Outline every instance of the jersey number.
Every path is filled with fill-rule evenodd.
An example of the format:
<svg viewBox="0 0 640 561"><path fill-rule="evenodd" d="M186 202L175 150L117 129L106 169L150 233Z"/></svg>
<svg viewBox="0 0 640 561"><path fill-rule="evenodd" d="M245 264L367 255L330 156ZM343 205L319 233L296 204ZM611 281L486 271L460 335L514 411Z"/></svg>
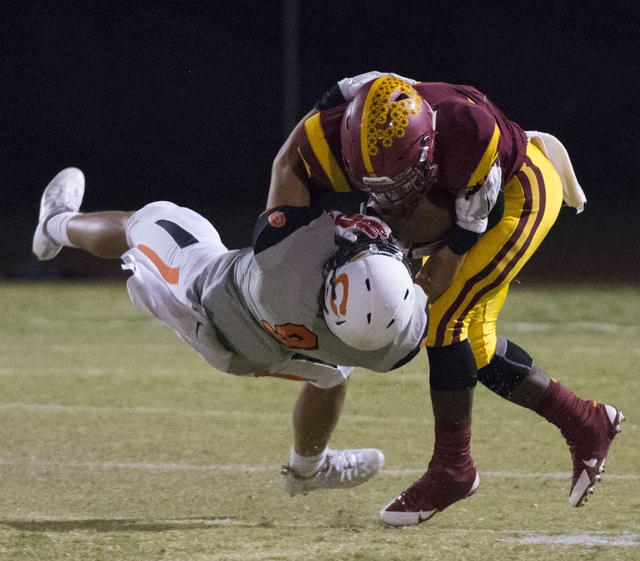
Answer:
<svg viewBox="0 0 640 561"><path fill-rule="evenodd" d="M263 320L263 325L267 330L273 336L282 344L288 347L303 349L313 349L317 348L317 336L303 325L288 324L272 326L267 322Z"/></svg>

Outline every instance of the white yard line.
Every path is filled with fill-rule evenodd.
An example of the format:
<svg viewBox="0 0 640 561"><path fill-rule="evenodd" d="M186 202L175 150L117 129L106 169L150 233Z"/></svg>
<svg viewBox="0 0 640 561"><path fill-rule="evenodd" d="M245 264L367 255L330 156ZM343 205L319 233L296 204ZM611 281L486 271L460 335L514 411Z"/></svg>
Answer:
<svg viewBox="0 0 640 561"><path fill-rule="evenodd" d="M560 330L568 332L574 332L578 331L604 333L622 333L631 334L636 333L640 330L640 326L634 325L622 326L614 324L582 321L576 322L559 323L542 322L538 323L528 322L504 322L500 323L500 328L519 331L534 332L544 332L554 330Z"/></svg>
<svg viewBox="0 0 640 561"><path fill-rule="evenodd" d="M168 331L167 327L150 316L142 315L140 317L99 319L93 318L86 318L82 316L52 319L47 317L27 317L26 322L37 327L52 327L84 324L95 327L98 323L101 330L117 329L130 325L132 321L149 320L140 322L147 328L152 327ZM505 320L501 322L501 326L512 329L513 328L530 331L536 331L561 328L563 329L613 332L626 329L636 329L640 326L622 326L614 323L585 321L577 321L515 322Z"/></svg>
<svg viewBox="0 0 640 561"><path fill-rule="evenodd" d="M500 471L486 471L478 470L479 475L482 477L507 478L530 479L564 479L571 478L572 474L568 472L532 473L527 473ZM426 469L388 470L383 469L379 475L399 476L408 475L422 475ZM604 473L603 480L640 480L640 475L631 474L621 475Z"/></svg>
<svg viewBox="0 0 640 561"><path fill-rule="evenodd" d="M91 413L95 415L117 415L130 414L195 417L236 418L256 420L290 420L292 415L291 411L273 412L261 412L232 410L228 411L218 410L196 410L165 408L92 406L47 404L7 403L0 403L0 412L21 409L29 411L37 411L57 413L73 413L78 412ZM406 424L432 426L432 420L428 418L394 416L388 418L388 421L398 424ZM368 415L350 414L346 411L343 415L343 421L380 423L380 417ZM504 420L502 424L521 425L525 422L517 419ZM635 430L638 426L626 424L625 429ZM407 380L413 376L406 376Z"/></svg>
<svg viewBox="0 0 640 561"><path fill-rule="evenodd" d="M92 413L98 415L104 414L112 415L132 414L174 416L179 415L189 417L217 417L266 420L277 419L291 421L292 411L269 412L201 410L194 410L163 408L152 408L138 407L134 408L120 407L107 407L72 405L40 404L8 403L0 403L0 411L7 410L23 409L33 411L69 413L79 412ZM380 423L380 417L352 414L345 412L342 417L350 421ZM393 422L409 424L429 424L428 420L411 417L392 417Z"/></svg>
<svg viewBox="0 0 640 561"><path fill-rule="evenodd" d="M627 533L617 534L613 532L582 532L571 534L554 535L545 533L535 532L522 532L523 536L519 537L504 538L500 541L525 545L576 545L589 547L612 546L635 547L640 546L640 533Z"/></svg>
<svg viewBox="0 0 640 561"><path fill-rule="evenodd" d="M98 462L72 461L68 462L60 461L42 461L35 458L17 461L0 459L0 466L30 465L35 466L67 468L146 470L171 471L223 471L252 472L278 471L281 466L250 466L243 464L228 464L194 465L179 463L127 462L108 461ZM531 473L478 471L480 475L484 477L525 479L567 479L571 477L571 473L567 472L537 473ZM383 469L378 475L395 477L409 475L414 476L423 474L425 469L387 470ZM614 474L605 474L606 480L640 480L640 475L628 474L624 475Z"/></svg>
<svg viewBox="0 0 640 561"><path fill-rule="evenodd" d="M24 461L4 460L0 458L0 466L24 466L95 469L151 470L162 471L201 471L205 472L216 471L259 472L279 470L280 466L265 467L257 466L249 466L241 464L229 465L194 465L175 463L128 462L95 462L73 461L68 462L56 461L42 461L35 458L31 458Z"/></svg>
<svg viewBox="0 0 640 561"><path fill-rule="evenodd" d="M61 412L86 412L98 414L113 414L136 413L146 415L173 415L223 417L233 417L265 419L277 419L284 418L291 419L292 412L258 412L232 411L200 410L192 410L165 408L152 408L138 407L134 408L120 407L110 407L44 404L0 403L0 410L22 409L38 411Z"/></svg>

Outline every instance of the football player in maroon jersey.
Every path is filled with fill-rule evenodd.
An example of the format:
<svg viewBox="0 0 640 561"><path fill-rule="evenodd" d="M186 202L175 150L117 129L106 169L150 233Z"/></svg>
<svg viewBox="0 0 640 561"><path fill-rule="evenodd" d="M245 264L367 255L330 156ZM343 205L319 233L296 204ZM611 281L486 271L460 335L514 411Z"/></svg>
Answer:
<svg viewBox="0 0 640 561"><path fill-rule="evenodd" d="M496 333L496 321L511 282L542 241L556 219L563 201L581 211L585 200L563 145L546 133L525 133L474 87L441 83L420 83L392 74L372 72L338 82L294 130L274 160L268 204L308 205L330 193L342 194L345 202L364 195L369 213L381 216L418 265L415 279L429 296L431 320L427 342L432 405L435 419L435 449L425 475L381 510L382 520L397 526L416 525L476 491L480 482L470 452L472 400L477 380L511 402L531 409L558 427L570 447L573 464L570 504L581 507L600 477L608 451L624 417L615 407L580 399L537 366L526 351Z"/></svg>

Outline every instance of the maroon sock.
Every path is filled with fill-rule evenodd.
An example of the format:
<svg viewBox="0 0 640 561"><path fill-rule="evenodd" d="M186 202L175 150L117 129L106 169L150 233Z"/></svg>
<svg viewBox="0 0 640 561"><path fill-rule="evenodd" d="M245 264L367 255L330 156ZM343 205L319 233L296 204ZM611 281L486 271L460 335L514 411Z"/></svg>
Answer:
<svg viewBox="0 0 640 561"><path fill-rule="evenodd" d="M433 457L445 460L449 463L453 463L459 465L470 459L471 419L456 423L436 423L435 430L435 444Z"/></svg>
<svg viewBox="0 0 640 561"><path fill-rule="evenodd" d="M594 405L594 401L586 401L578 397L563 386L552 379L545 393L538 403L536 408L536 412L560 429L564 437L569 441L575 438L582 427Z"/></svg>
<svg viewBox="0 0 640 561"><path fill-rule="evenodd" d="M442 510L457 501L466 497L476 477L475 466L470 455L471 420L455 423L436 423L434 453L429 465L429 469L420 481L423 481L422 491L429 500L430 507Z"/></svg>

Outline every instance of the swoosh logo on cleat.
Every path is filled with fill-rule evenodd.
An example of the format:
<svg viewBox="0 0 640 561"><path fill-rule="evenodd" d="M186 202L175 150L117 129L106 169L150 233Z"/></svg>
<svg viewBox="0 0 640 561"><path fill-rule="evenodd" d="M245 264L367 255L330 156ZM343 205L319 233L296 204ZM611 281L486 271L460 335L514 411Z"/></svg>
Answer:
<svg viewBox="0 0 640 561"><path fill-rule="evenodd" d="M420 511L419 514L419 523L422 522L426 521L433 517L438 511L437 509L432 509L434 510L426 511Z"/></svg>
<svg viewBox="0 0 640 561"><path fill-rule="evenodd" d="M590 479L588 475L586 470L583 470L579 478L576 482L575 486L571 489L569 501L573 506L578 507L583 504L582 500L587 491L588 488L591 484Z"/></svg>

